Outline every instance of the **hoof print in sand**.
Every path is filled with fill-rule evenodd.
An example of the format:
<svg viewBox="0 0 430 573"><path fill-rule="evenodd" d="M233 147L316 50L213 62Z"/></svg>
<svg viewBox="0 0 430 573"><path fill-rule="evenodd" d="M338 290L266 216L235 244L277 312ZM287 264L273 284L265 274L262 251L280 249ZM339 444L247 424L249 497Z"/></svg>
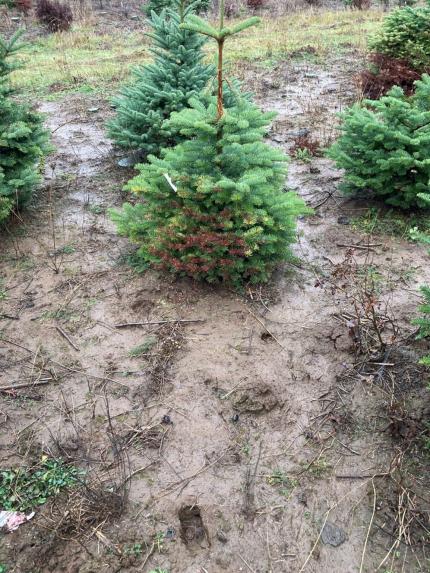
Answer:
<svg viewBox="0 0 430 573"><path fill-rule="evenodd" d="M250 413L259 414L272 411L276 407L281 405L278 399L274 394L268 385L260 385L257 387L246 388L244 391L240 393L234 402L234 409L241 413Z"/></svg>
<svg viewBox="0 0 430 573"><path fill-rule="evenodd" d="M180 536L185 545L192 547L203 547L209 545L209 540L207 530L203 522L200 508L196 505L185 505L179 510L180 530Z"/></svg>

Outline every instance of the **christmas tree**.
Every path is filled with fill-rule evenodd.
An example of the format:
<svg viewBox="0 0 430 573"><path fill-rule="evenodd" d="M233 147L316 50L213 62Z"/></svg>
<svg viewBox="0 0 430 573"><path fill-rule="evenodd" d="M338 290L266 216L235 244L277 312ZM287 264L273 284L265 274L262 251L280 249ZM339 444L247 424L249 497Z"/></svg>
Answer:
<svg viewBox="0 0 430 573"><path fill-rule="evenodd" d="M172 0L148 0L144 8L145 13L150 16L153 11L159 14L166 8L172 7ZM210 0L195 0L194 4L194 8L197 13L206 11L210 6L211 3Z"/></svg>
<svg viewBox="0 0 430 573"><path fill-rule="evenodd" d="M430 2L428 1L426 6L408 6L392 11L384 20L381 29L377 35L370 40L369 44L372 51L405 61L415 69L422 72L428 70L430 65Z"/></svg>
<svg viewBox="0 0 430 573"><path fill-rule="evenodd" d="M23 46L19 44L19 37L23 34L19 32L8 41L0 38L0 223L6 219L14 208L20 208L29 200L35 187L41 181L37 166L38 162L43 155L49 151L48 138L48 132L44 129L41 115L31 110L26 106L18 103L12 98L13 92L9 80L10 73L19 66L16 60L10 60L10 56L16 53Z"/></svg>
<svg viewBox="0 0 430 573"><path fill-rule="evenodd" d="M363 197L378 196L388 204L405 209L430 207L424 197L430 193L430 76L424 74L421 80L415 82L415 94L409 97L405 96L401 88L395 87L378 101L364 100L363 104L356 104L343 115L343 123L340 128L342 133L340 138L329 151L329 156L335 160L338 167L345 169L345 177L341 189L348 193L357 193Z"/></svg>
<svg viewBox="0 0 430 573"><path fill-rule="evenodd" d="M430 286L424 286L420 289L424 299L424 303L418 308L421 313L421 317L414 320L413 324L419 326L419 331L416 339L426 339L430 338ZM428 356L423 357L420 362L426 366L430 366L430 355L426 355Z"/></svg>
<svg viewBox="0 0 430 573"><path fill-rule="evenodd" d="M173 145L179 141L178 134L163 122L175 111L179 111L185 107L192 96L197 97L204 89L213 73L213 67L202 63L204 55L202 50L205 40L195 32L181 29L180 26L192 12L194 4L185 5L185 0L172 0L173 7L165 9L159 16L153 11L150 22L153 31L148 35L154 43L151 51L154 56L154 63L134 69L133 82L122 90L121 95L114 100L117 107L116 117L108 124L109 134L118 146L139 151L142 156L150 153L158 154L161 148Z"/></svg>
<svg viewBox="0 0 430 573"><path fill-rule="evenodd" d="M414 320L412 323L419 326L418 339L430 338L430 286L424 286L420 288L424 299L424 304L419 307L422 315L420 318ZM413 229L411 232L412 238L430 246L430 238L428 234L417 231L417 229ZM421 359L421 363L430 367L430 354ZM430 206L430 194L422 194L420 198Z"/></svg>
<svg viewBox="0 0 430 573"><path fill-rule="evenodd" d="M196 16L191 16L182 27L214 38L218 45L217 97L211 97L208 102L192 101L192 107L173 114L166 126L189 138L175 147L164 151L161 158L150 157L150 164L138 166L140 174L128 183L128 189L144 199L135 205L125 204L122 211L111 213L121 234L128 236L139 245L137 256L145 263L183 275L212 282L222 280L237 284L247 281L256 282L267 280L276 264L291 256L290 245L294 242L296 217L306 211L303 201L292 192L282 192L286 174L286 157L278 150L264 143L263 138L275 114L263 113L245 98L226 110L224 105L223 53L225 40L259 21L256 17L230 28L223 25L223 1L221 1L221 19L219 29L214 28Z"/></svg>

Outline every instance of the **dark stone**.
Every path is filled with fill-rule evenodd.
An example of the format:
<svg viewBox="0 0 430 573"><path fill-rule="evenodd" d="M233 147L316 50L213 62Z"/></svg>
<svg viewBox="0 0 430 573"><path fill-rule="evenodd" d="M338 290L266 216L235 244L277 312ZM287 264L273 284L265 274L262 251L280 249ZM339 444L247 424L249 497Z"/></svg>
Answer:
<svg viewBox="0 0 430 573"><path fill-rule="evenodd" d="M238 415L237 413L233 415L231 419L232 422L235 423L239 422L239 413Z"/></svg>
<svg viewBox="0 0 430 573"><path fill-rule="evenodd" d="M346 216L339 216L337 220L338 224L345 225L349 225L350 223L350 218Z"/></svg>
<svg viewBox="0 0 430 573"><path fill-rule="evenodd" d="M169 415L164 415L162 418L162 423L165 424L170 425L168 424L173 424L173 422L170 417Z"/></svg>
<svg viewBox="0 0 430 573"><path fill-rule="evenodd" d="M262 84L263 82L263 87L267 88L268 89L277 89L280 87L280 83L278 81L271 79L264 78Z"/></svg>
<svg viewBox="0 0 430 573"><path fill-rule="evenodd" d="M170 527L166 530L165 537L165 538L173 541L176 537L176 532L174 528Z"/></svg>
<svg viewBox="0 0 430 573"><path fill-rule="evenodd" d="M117 163L119 167L126 167L124 168L132 167L135 165L135 161L134 158L130 157L123 157L125 158L121 158Z"/></svg>
<svg viewBox="0 0 430 573"><path fill-rule="evenodd" d="M345 542L347 538L346 533L340 528L336 525L332 523L327 521L323 529L321 534L321 538L324 544L328 544L334 547L339 546Z"/></svg>
<svg viewBox="0 0 430 573"><path fill-rule="evenodd" d="M216 535L217 538L220 542L224 544L227 543L228 539L224 531L220 530L217 530Z"/></svg>
<svg viewBox="0 0 430 573"><path fill-rule="evenodd" d="M306 128L301 128L301 129L290 131L286 134L290 137L296 138L300 137L304 137L310 134L310 129Z"/></svg>

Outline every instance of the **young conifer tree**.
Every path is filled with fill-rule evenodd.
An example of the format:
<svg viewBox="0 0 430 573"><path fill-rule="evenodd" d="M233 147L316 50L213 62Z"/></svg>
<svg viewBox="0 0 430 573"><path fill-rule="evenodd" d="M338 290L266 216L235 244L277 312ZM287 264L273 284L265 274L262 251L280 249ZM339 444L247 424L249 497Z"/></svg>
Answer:
<svg viewBox="0 0 430 573"><path fill-rule="evenodd" d="M18 41L23 32L18 32L8 42L0 37L0 224L9 216L13 209L21 207L29 200L35 187L41 181L37 165L40 158L51 149L48 144L49 137L47 132L43 127L43 120L40 114L34 112L29 107L16 102L12 97L15 91L10 87L9 74L19 66L16 60L10 59L22 46Z"/></svg>
<svg viewBox="0 0 430 573"><path fill-rule="evenodd" d="M347 193L355 193L364 198L375 196L384 200L387 204L405 209L428 208L429 204L425 200L425 196L430 194L430 76L424 74L421 80L415 82L415 94L407 97L399 86L392 88L387 95L376 101L365 100L360 104L356 104L344 113L340 139L330 148L328 155L336 161L338 167L345 169L345 176L340 188Z"/></svg>
<svg viewBox="0 0 430 573"><path fill-rule="evenodd" d="M166 8L170 8L173 0L148 0L144 8L145 13L150 16L153 11L159 14ZM195 11L198 13L203 12L209 8L210 4L210 0L196 0L194 4Z"/></svg>
<svg viewBox="0 0 430 573"><path fill-rule="evenodd" d="M420 290L423 296L423 303L418 309L421 313L421 317L414 320L412 323L419 326L419 331L416 339L426 339L430 340L430 285L426 286L422 286ZM413 228L411 232L411 238L430 246L430 236ZM430 367L430 354L429 354L421 359L420 363L426 366ZM430 194L422 194L421 199L430 206Z"/></svg>
<svg viewBox="0 0 430 573"><path fill-rule="evenodd" d="M152 32L147 34L154 44L151 50L155 60L150 64L136 68L133 73L133 81L122 89L120 96L113 100L117 108L116 116L108 123L109 134L118 146L139 152L142 157L150 153L158 154L161 148L171 146L179 141L178 134L167 125L162 125L172 112L183 110L191 97L198 97L204 89L213 73L213 67L202 62L204 55L202 50L205 40L195 32L180 28L181 24L189 17L194 8L194 2L187 4L187 0L171 0L171 8L166 8L158 15L152 11L150 22Z"/></svg>
<svg viewBox="0 0 430 573"><path fill-rule="evenodd" d="M420 290L423 297L423 304L419 306L419 310L421 314L421 316L413 321L413 324L419 326L419 331L416 339L430 339L430 286L422 286ZM423 357L420 361L421 364L425 365L430 367L430 354Z"/></svg>
<svg viewBox="0 0 430 573"><path fill-rule="evenodd" d="M255 105L243 98L234 107L224 108L223 52L226 39L259 22L256 17L232 27L224 27L222 0L220 25L217 30L196 16L191 16L182 27L214 38L218 45L217 97L209 98L209 102L193 101L191 108L173 114L167 125L189 138L174 148L164 151L162 159L151 157L149 164L139 166L140 174L128 183L128 189L144 199L135 205L125 204L122 211L111 213L121 234L128 236L139 245L137 255L143 263L211 282L223 280L236 284L246 281L257 282L267 280L276 264L291 256L290 246L295 240L297 216L306 211L303 201L293 193L283 191L286 173L286 155L262 141L275 114L261 112Z"/></svg>

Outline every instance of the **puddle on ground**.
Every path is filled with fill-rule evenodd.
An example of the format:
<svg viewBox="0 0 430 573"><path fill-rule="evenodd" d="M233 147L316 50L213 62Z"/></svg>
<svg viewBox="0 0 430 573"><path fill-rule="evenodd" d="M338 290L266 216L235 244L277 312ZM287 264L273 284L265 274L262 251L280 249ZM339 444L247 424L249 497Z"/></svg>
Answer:
<svg viewBox="0 0 430 573"><path fill-rule="evenodd" d="M47 163L45 174L47 181L66 174L77 176L86 176L98 173L101 162L109 158L112 152L112 145L105 132L103 126L91 120L91 116L82 115L82 120L78 117L69 115L69 111L63 109L58 102L43 102L38 109L43 113L48 114L46 125L52 132L52 142L55 147L55 156Z"/></svg>

